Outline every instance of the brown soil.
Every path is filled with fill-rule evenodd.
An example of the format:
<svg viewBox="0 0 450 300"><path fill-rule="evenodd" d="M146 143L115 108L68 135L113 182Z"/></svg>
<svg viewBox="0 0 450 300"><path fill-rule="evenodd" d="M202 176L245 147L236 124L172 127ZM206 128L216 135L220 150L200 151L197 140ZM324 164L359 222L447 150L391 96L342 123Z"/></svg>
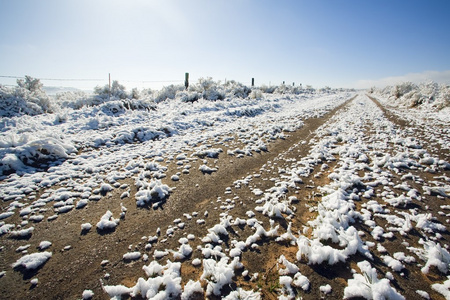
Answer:
<svg viewBox="0 0 450 300"><path fill-rule="evenodd" d="M123 262L122 255L130 251L138 251L148 254L151 261L153 250L175 249L179 247L178 238L194 233L196 239L189 243L194 250L191 256L183 261L181 271L184 285L189 279L198 280L202 274L201 267L194 267L191 263L194 258L201 258L201 253L195 248L203 243L199 239L206 235L208 229L218 222L219 216L223 211L220 207L228 199L234 199L237 207L232 210L233 217L247 218L245 214L247 210L254 210L257 197L246 187L236 188L234 182L256 173L262 174L257 178L253 177L249 186L263 190L273 186L272 177L278 176L278 170L289 158L298 159L306 156L310 149L308 142L313 136L314 131L345 107L345 103L321 118L305 120L302 128L294 132L284 133L289 137L269 143L268 152L256 153L251 157L237 158L226 154L226 150L236 148L236 144L221 144L211 141L212 147L220 147L225 151L216 159L207 158L209 166L215 166L219 171L203 175L198 169L204 159L189 158L190 174L181 174L179 182L170 181L171 175L181 171L175 160L168 162L167 177L162 181L175 189L165 203L158 209L136 207L134 196L136 189L131 179L123 180L131 186L130 198L119 199L123 190L115 189L97 202L90 202L84 209L71 211L52 221L44 220L33 225L36 229L28 240L11 239L6 235L1 236L0 269L8 272L0 281L0 292L3 299L80 299L84 289L93 289L95 299L109 299L101 287L101 279L105 284L133 286L139 277L146 277L141 267L149 263L141 260L133 262ZM259 273L258 280L252 281L237 274L233 288L239 286L249 289L260 289L264 299L277 299L276 292L279 287L277 261L283 253L289 261L296 262L297 247L264 240L257 243L261 246L255 251L245 251L242 255L242 261L249 274ZM358 270L355 263L365 258L355 255L348 263L331 266L324 264L319 266L297 263L300 270L311 282L311 290L298 292L305 299L319 299L325 296L318 290L320 285L331 284L333 291L325 298L342 299L347 280L352 277L351 268ZM293 195L302 200L296 204L296 214L292 222L292 231L296 233L311 219L315 217L315 212L308 211L308 206L314 206L322 197L317 187L326 184L329 180L327 176L333 169L337 162L328 162L329 168L321 173L320 166L295 189L289 190L288 196ZM415 289L427 290L433 299L443 299L440 295L429 290L430 282L441 282L445 278L438 273L432 273L428 276L423 275L415 264L402 276L387 268L379 259L380 254L376 253L375 265L381 274L391 271L397 280L395 287L408 299L418 299ZM36 247L44 240L51 241L52 258L41 268L35 272L20 272L12 269L10 265L22 256L15 251L19 246L30 244L29 253L36 252ZM117 219L120 213L120 202L129 210L113 232L96 232L95 225L107 210L111 210ZM381 241L390 253L405 251L404 238L397 233L394 239ZM252 231L246 226L233 231L225 241L225 247L231 248L230 240L247 235ZM155 235L157 228L162 228L161 236L149 251L144 250L146 243L141 237ZM173 235L165 240L165 230L179 217L185 224L185 229L176 229ZM427 200L431 210L439 210L444 200L430 195ZM80 225L87 221L94 226L87 234L81 234ZM366 240L371 240L370 232L363 224L357 224L358 229L367 232ZM406 241L415 246L421 234L414 237L408 236ZM189 220L182 215L197 212L198 216ZM31 287L30 281L34 278L40 278L37 287ZM260 169L267 165L273 166L272 174ZM447 243L450 239L447 231L440 243ZM280 226L287 228L286 220L279 220ZM205 219L206 224L198 225L196 219ZM415 203L425 212L425 203ZM433 178L434 174L426 174L425 179ZM9 223L18 221L18 217L14 216ZM445 217L439 217L439 221L445 224ZM69 250L63 250L66 245L72 246ZM284 160L277 159L283 152ZM230 193L225 193L228 187L232 187ZM110 262L101 267L103 260ZM270 227L267 221L263 228ZM164 264L168 256L161 259ZM450 176L447 170L443 175ZM47 211L46 217L52 215Z"/></svg>

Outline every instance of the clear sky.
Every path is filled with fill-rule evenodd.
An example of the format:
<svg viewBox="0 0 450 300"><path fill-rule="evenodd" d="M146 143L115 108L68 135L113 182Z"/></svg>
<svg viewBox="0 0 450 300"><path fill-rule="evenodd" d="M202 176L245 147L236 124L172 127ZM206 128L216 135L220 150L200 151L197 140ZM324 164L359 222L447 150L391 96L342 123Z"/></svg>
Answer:
<svg viewBox="0 0 450 300"><path fill-rule="evenodd" d="M216 80L232 79L249 84L253 76L257 84L302 83L303 85L360 88L402 80L432 80L450 83L450 0L379 0L375 1L355 0L188 0L17 0L0 0L0 76L19 76L30 75L37 78L86 79L104 79L104 82L58 81L43 81L45 85L91 88L107 83L108 75L129 87L141 87L143 80L148 87L160 84L152 81L184 81L184 72L190 72L191 82L201 77L211 77ZM15 84L15 80L0 77L0 83Z"/></svg>

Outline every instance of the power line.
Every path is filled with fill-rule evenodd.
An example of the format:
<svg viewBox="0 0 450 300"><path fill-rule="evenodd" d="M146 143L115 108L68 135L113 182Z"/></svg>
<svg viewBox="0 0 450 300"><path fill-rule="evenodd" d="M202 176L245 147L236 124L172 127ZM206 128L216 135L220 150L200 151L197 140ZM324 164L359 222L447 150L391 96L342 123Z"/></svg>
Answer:
<svg viewBox="0 0 450 300"><path fill-rule="evenodd" d="M89 79L71 78L37 78L41 80L56 81L105 81L105 79ZM0 78L6 78L19 79L23 79L26 77L12 76L4 75L0 75Z"/></svg>
<svg viewBox="0 0 450 300"><path fill-rule="evenodd" d="M21 79L25 77L11 76L6 76L0 75L0 77L5 78L6 78Z"/></svg>
<svg viewBox="0 0 450 300"><path fill-rule="evenodd" d="M182 80L159 80L154 81L150 80L120 80L120 81L124 82L128 82L145 83L158 83L175 82L185 82Z"/></svg>
<svg viewBox="0 0 450 300"><path fill-rule="evenodd" d="M40 80L57 81L106 81L106 79L60 79L44 78L39 78Z"/></svg>
<svg viewBox="0 0 450 300"><path fill-rule="evenodd" d="M94 78L90 79L72 78L37 78L41 80L56 81L104 81L107 79L98 79ZM183 80L120 80L119 78L119 81L126 82L147 83L159 83L178 82L183 82ZM0 78L22 79L26 77L18 76L0 75Z"/></svg>

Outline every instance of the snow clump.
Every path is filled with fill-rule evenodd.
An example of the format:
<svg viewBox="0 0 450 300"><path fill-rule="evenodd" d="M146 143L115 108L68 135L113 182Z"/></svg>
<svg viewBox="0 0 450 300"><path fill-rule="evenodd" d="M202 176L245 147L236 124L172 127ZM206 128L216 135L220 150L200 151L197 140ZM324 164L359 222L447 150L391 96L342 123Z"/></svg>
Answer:
<svg viewBox="0 0 450 300"><path fill-rule="evenodd" d="M46 252L41 252L37 253L29 254L22 257L13 264L12 267L15 268L23 267L27 270L31 270L39 268L42 265L50 258L52 257L52 252L50 252L44 251Z"/></svg>
<svg viewBox="0 0 450 300"><path fill-rule="evenodd" d="M206 280L208 283L206 293L207 296L214 295L218 296L221 295L221 289L226 285L231 284L234 276L234 270L242 267L242 265L239 261L239 257L235 257L230 263L228 263L229 259L228 257L223 257L218 261L211 259L203 259L203 272L201 276L201 280Z"/></svg>
<svg viewBox="0 0 450 300"><path fill-rule="evenodd" d="M113 218L112 213L112 212L108 210L101 218L101 220L96 224L97 229L102 230L113 230L118 225L120 220L118 219Z"/></svg>
<svg viewBox="0 0 450 300"><path fill-rule="evenodd" d="M164 299L175 298L182 294L180 271L181 264L177 262L173 263L168 259L166 265L162 266L157 261L152 261L148 266L144 266L143 269L149 278L146 280L142 277L138 279L136 285L130 288L128 288L122 285L110 286L103 286L104 291L112 298L116 297L119 298L124 295L128 295L132 297L138 297L139 295L146 299Z"/></svg>
<svg viewBox="0 0 450 300"><path fill-rule="evenodd" d="M371 264L367 261L363 261L356 264L360 269L363 275L357 273L353 274L353 279L348 279L348 286L344 290L344 299L348 299L354 297L362 297L366 299L384 299L403 300L405 299L402 295L397 292L395 288L391 287L389 280L385 278L379 279L377 277L377 273L376 269L371 267Z"/></svg>
<svg viewBox="0 0 450 300"><path fill-rule="evenodd" d="M151 180L150 183L145 182L141 181L135 185L140 186L140 190L135 194L135 197L137 206L144 206L149 203L162 201L166 199L169 194L171 190L168 185L162 184L160 180Z"/></svg>
<svg viewBox="0 0 450 300"><path fill-rule="evenodd" d="M432 266L436 267L438 270L446 275L450 268L450 253L446 249L441 247L441 245L431 241L422 242L424 246L423 251L418 251L419 257L426 261L425 267L424 265L421 270L424 274L428 274Z"/></svg>

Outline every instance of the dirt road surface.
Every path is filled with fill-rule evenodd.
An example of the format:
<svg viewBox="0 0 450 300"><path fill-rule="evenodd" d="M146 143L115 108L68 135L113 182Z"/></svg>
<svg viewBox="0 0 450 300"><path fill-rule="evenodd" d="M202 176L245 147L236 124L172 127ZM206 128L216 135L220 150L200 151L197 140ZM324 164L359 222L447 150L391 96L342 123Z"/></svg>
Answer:
<svg viewBox="0 0 450 300"><path fill-rule="evenodd" d="M202 265L194 266L193 260L205 258L204 250L207 244L220 247L221 252L229 256L238 241L246 241L255 231L248 221L255 217L266 231L278 225L277 236L266 236L244 247L239 256L243 267L234 271L232 282L222 287L221 294L226 295L239 288L259 292L262 299L277 299L281 295L317 299L343 299L350 280L361 271L358 263L367 260L375 268L379 279L388 278L391 287L407 299L423 299L417 290L425 292L433 299L446 299L431 286L445 282L447 273L432 265L427 274L422 271L427 262L417 249L424 249L424 240L449 246L449 204L448 191L450 172L448 167L449 151L431 143L427 133L395 115L393 109L386 110L376 99L359 94L323 117L305 120L302 128L294 132L285 132L285 139L273 140L265 151L248 156L228 155L229 151L242 146L235 140L226 142L210 141L210 147L223 149L218 157L196 156L186 151L184 159L159 162L167 168L161 182L173 188L171 194L159 208L136 206L135 195L138 190L133 179L118 180L125 189L117 188L103 194L100 200L89 203L89 209L71 210L62 218L31 223L35 229L30 236L13 237L9 234L1 235L0 270L7 271L0 279L1 299L81 299L84 290L92 290L94 299L110 299L102 287L120 285L133 288L140 277L148 278L142 268L154 260L163 265L167 259L175 260L170 251L160 258L154 258L155 250L178 249L180 238L187 238L193 252L180 260L181 288L190 280L199 281L206 292L209 281L201 278L203 271ZM361 249L334 263L316 261L312 253L299 253L300 236L307 238L311 250L314 240L320 240L322 249L350 251L343 237L350 227L355 228L367 251ZM321 209L337 190L342 191L350 205L345 214L351 217L331 231L335 236L321 237L328 216ZM51 241L52 257L35 271L11 267L25 252L34 254L41 241ZM285 270L281 255L299 269L309 282L308 288L291 285L292 291L280 280L281 276L294 276ZM123 211L118 227L109 231L96 230L95 225L108 209L117 219ZM205 239L213 226L220 223L228 215L232 223L216 242ZM203 173L198 168L205 163L216 171ZM138 259L124 259L123 254L139 252ZM17 213L7 222L20 224L22 219ZM289 231L296 238L276 239ZM94 226L88 231L81 231L83 222ZM41 212L46 218L52 215L51 210ZM203 299L206 295L197 292L194 298ZM272 208L263 205L275 199ZM219 299L219 295L210 294L208 298ZM130 196L120 198L127 189ZM335 213L331 208L326 208L330 215ZM158 238L151 242L147 241L153 236ZM31 282L38 277L37 285ZM245 220L240 225L236 220ZM121 209L120 202L127 211Z"/></svg>

